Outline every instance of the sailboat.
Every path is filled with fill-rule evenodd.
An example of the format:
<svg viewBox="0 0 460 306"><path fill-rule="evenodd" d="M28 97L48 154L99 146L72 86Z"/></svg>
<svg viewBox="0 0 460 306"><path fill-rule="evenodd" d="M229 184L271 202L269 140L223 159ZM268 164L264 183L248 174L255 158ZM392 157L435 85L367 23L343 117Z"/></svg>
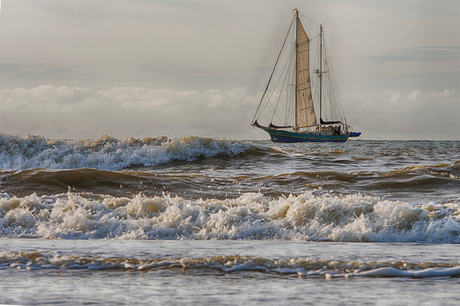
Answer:
<svg viewBox="0 0 460 306"><path fill-rule="evenodd" d="M267 131L273 142L283 142L287 143L300 142L345 142L350 137L358 137L361 133L352 131L344 116L327 48L322 26L312 22L319 27L319 35L312 39L307 36L299 17L299 11L295 9L295 15L292 21L265 90L251 124L252 126ZM310 45L314 39L319 50L316 57L318 62L315 70L310 63ZM270 122L266 127L258 123L271 107L272 112ZM282 53L286 48L286 42L290 36L293 41L291 51ZM285 60L285 64L278 68L280 60ZM310 72L316 76L316 80L311 79ZM315 106L313 94L318 102ZM274 78L279 75L278 80ZM328 85L324 82L329 81Z"/></svg>

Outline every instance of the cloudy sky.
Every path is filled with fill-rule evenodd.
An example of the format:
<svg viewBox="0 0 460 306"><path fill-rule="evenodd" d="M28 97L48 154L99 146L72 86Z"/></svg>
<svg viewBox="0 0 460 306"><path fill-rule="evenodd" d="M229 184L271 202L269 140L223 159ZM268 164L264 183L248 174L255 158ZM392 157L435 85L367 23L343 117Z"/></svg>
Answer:
<svg viewBox="0 0 460 306"><path fill-rule="evenodd" d="M317 23L322 23L326 33L345 113L350 124L363 133L363 139L460 139L460 0L313 0L91 0L2 0L0 17L0 133L27 135L34 134L50 138L94 138L104 134L116 137L176 136L193 135L234 139L269 139L249 126L292 18L294 8Z"/></svg>

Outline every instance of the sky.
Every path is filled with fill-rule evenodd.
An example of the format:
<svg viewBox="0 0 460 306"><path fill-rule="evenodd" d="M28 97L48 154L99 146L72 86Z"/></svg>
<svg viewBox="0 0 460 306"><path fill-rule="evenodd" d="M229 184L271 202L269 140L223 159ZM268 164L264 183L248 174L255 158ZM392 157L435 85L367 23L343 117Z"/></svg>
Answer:
<svg viewBox="0 0 460 306"><path fill-rule="evenodd" d="M305 16L324 27L345 114L349 124L362 133L361 139L442 140L460 140L460 0L450 0L213 0L2 0L0 15L0 133L24 136L30 134L51 138L87 139L107 135L119 138L165 136L169 138L189 135L233 139L269 139L250 125L296 8Z"/></svg>

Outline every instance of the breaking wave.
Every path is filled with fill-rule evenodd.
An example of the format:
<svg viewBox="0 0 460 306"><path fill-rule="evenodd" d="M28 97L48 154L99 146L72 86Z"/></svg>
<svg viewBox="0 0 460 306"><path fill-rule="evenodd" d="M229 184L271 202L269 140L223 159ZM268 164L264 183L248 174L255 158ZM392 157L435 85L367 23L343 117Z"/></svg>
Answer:
<svg viewBox="0 0 460 306"><path fill-rule="evenodd" d="M104 170L120 170L134 165L151 166L168 163L176 160L185 161L192 161L202 158L212 158L218 156L235 156L253 149L262 149L262 147L245 142L214 138L190 136L169 139L163 136L138 139L131 137L120 140L106 135L90 140L48 140L39 136L29 135L23 138L11 135L0 134L0 169L7 170L24 170L41 168L54 169L66 169L89 168Z"/></svg>
<svg viewBox="0 0 460 306"><path fill-rule="evenodd" d="M313 241L392 242L460 243L460 205L452 203L443 204L431 203L420 205L412 205L405 202L384 200L377 197L358 194L343 196L324 194L319 196L311 192L285 197L269 198L259 193L246 193L238 198L220 200L216 199L186 199L169 195L146 197L140 194L132 198L90 194L78 194L70 193L40 197L35 194L20 198L0 194L0 237L16 237L76 239L205 239L265 239Z"/></svg>

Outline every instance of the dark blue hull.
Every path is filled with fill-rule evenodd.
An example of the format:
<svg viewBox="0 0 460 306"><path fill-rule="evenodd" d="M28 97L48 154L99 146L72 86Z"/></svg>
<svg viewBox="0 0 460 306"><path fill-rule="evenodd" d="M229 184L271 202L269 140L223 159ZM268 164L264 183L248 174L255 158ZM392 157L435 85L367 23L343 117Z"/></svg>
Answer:
<svg viewBox="0 0 460 306"><path fill-rule="evenodd" d="M257 126L268 132L273 142L291 143L302 142L346 142L350 135L349 134L339 135L327 135L319 133L298 133L286 131L285 130L273 129L261 126Z"/></svg>

